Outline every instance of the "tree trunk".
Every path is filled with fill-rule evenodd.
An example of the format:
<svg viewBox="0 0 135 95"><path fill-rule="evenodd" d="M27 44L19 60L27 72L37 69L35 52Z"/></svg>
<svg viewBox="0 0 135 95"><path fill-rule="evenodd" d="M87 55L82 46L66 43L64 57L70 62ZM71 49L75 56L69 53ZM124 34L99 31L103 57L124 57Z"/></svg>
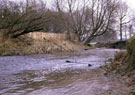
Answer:
<svg viewBox="0 0 135 95"><path fill-rule="evenodd" d="M89 37L87 40L86 40L84 44L87 44L91 42L94 38L94 36Z"/></svg>
<svg viewBox="0 0 135 95"><path fill-rule="evenodd" d="M24 35L30 32L21 32L21 33L13 35L13 36L10 37L13 38L17 38L22 35Z"/></svg>
<svg viewBox="0 0 135 95"><path fill-rule="evenodd" d="M129 28L129 35L131 39L132 36L132 25L130 25Z"/></svg>
<svg viewBox="0 0 135 95"><path fill-rule="evenodd" d="M122 24L120 20L120 41L124 40L122 38Z"/></svg>
<svg viewBox="0 0 135 95"><path fill-rule="evenodd" d="M127 41L127 30L125 28L125 38Z"/></svg>

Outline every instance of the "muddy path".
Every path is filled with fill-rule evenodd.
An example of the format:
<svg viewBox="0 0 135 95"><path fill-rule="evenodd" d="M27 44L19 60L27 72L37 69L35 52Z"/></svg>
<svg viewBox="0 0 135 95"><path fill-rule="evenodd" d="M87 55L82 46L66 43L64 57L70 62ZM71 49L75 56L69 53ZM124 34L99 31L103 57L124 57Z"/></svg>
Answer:
<svg viewBox="0 0 135 95"><path fill-rule="evenodd" d="M115 93L118 93L121 93L127 95L125 92L119 92L120 90L116 92L112 92L115 91L122 85L117 85L117 82L113 82L108 79L108 78L104 76L104 73L102 69L99 69L100 66L104 65L105 61L109 58L113 58L114 57L114 53L120 50L108 49L95 49L93 50L83 51L74 53L71 55L64 56L52 55L41 55L21 56L14 56L0 57L0 95L119 95ZM66 62L67 60L71 62L70 63ZM90 64L93 66L88 66L88 64Z"/></svg>

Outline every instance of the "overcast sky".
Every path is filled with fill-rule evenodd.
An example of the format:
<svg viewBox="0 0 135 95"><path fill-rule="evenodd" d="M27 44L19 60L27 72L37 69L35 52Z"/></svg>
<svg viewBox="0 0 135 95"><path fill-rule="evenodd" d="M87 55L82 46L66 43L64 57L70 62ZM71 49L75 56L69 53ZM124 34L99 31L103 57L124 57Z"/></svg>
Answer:
<svg viewBox="0 0 135 95"><path fill-rule="evenodd" d="M126 2L131 9L135 9L135 0L121 0L125 2Z"/></svg>
<svg viewBox="0 0 135 95"><path fill-rule="evenodd" d="M135 9L135 0L121 0L127 3L130 8L131 9ZM54 0L43 0L45 1L49 4ZM15 1L21 1L19 0L12 0Z"/></svg>
<svg viewBox="0 0 135 95"><path fill-rule="evenodd" d="M130 8L131 9L135 9L135 0L121 0L127 3ZM50 3L54 0L44 0L47 1L49 3Z"/></svg>

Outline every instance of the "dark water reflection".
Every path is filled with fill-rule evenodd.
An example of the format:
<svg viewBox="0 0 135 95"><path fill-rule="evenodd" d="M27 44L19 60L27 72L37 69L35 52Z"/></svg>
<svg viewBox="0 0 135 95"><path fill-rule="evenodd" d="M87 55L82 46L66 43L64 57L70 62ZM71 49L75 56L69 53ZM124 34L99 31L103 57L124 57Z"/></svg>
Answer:
<svg viewBox="0 0 135 95"><path fill-rule="evenodd" d="M109 84L108 84L106 79L103 75L101 71L101 70L94 69L97 68L104 64L104 61L108 58L109 58L113 57L115 52L119 50L101 49L95 49L97 50L92 50L79 52L74 55L70 56L64 56L44 55L24 56L3 57L0 57L0 95L100 95L99 91L100 93L109 88ZM74 63L68 63L64 62L67 60L70 60ZM88 67L88 64L92 64L92 67Z"/></svg>

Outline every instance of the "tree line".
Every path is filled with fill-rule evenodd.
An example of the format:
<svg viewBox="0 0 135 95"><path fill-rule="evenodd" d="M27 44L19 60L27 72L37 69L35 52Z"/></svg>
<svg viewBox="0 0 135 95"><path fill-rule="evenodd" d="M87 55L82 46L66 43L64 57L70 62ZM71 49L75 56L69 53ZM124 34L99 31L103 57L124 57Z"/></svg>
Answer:
<svg viewBox="0 0 135 95"><path fill-rule="evenodd" d="M132 20L128 20L127 18L128 14L128 8L127 4L119 0L53 0L53 8L49 8L49 7L45 5L48 3L43 0L28 0L16 2L14 1L5 0L1 0L0 3L0 32L3 33L3 37L6 38L16 38L20 36L28 33L37 31L48 32L54 32L58 33L59 32L63 33L63 32L67 33L68 38L70 41L70 35L71 33L75 33L78 37L79 41L86 43L86 44L93 40L93 39L106 33L110 35L114 34L118 31L120 35L120 40L123 40L123 33L125 32L125 36L127 36L126 33L127 34L125 30L128 28L129 29L128 31L131 36L132 34L130 33L134 30L133 29L134 16L132 17L133 19Z"/></svg>

